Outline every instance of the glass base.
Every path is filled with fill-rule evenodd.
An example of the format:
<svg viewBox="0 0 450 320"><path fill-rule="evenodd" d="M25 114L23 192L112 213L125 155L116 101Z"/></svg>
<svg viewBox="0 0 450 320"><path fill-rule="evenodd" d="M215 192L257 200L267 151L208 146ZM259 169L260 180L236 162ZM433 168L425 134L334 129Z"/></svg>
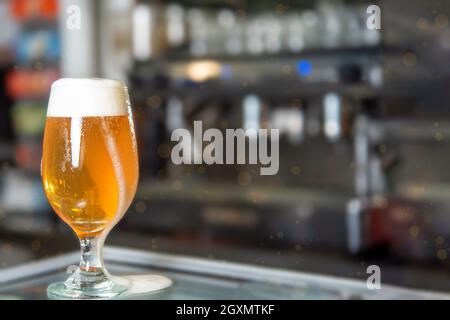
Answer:
<svg viewBox="0 0 450 320"><path fill-rule="evenodd" d="M121 286L113 283L109 286L96 289L93 288L85 289L68 288L64 282L58 282L50 285L47 289L47 294L50 299L77 299L81 300L100 299L110 299L115 297L126 291L126 287Z"/></svg>
<svg viewBox="0 0 450 320"><path fill-rule="evenodd" d="M47 294L49 298L54 299L110 299L115 297L127 290L127 283L124 282L120 283L113 281L103 269L98 269L95 271L86 272L79 268L64 282L58 282L50 285L47 289Z"/></svg>
<svg viewBox="0 0 450 320"><path fill-rule="evenodd" d="M47 294L50 299L60 299L64 300L73 299L79 300L104 299L109 299L118 298L116 299L138 298L146 295L160 292L173 284L171 280L163 276L155 275L144 275L114 276L108 276L107 274L101 273L94 277L91 276L87 278L82 271L78 270L64 282L59 282L51 284L47 289Z"/></svg>

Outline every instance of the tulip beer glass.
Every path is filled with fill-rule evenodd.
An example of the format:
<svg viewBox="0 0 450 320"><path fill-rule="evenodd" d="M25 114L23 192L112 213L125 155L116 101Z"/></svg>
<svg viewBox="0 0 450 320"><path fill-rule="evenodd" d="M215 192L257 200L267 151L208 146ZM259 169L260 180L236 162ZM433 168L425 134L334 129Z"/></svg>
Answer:
<svg viewBox="0 0 450 320"><path fill-rule="evenodd" d="M135 133L127 89L120 81L101 79L60 79L52 85L47 114L43 146L43 155L41 168L44 190L51 205L60 218L71 227L81 242L81 262L76 271L64 282L52 284L48 289L49 296L63 298L111 298L127 290L126 285L117 283L103 267L102 248L106 236L123 216L133 200L138 182L138 157Z"/></svg>

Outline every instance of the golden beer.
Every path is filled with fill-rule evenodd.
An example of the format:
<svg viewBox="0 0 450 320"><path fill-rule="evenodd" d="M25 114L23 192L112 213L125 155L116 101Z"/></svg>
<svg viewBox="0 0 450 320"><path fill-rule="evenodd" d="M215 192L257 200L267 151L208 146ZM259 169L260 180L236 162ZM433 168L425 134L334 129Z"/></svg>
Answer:
<svg viewBox="0 0 450 320"><path fill-rule="evenodd" d="M87 237L95 237L101 234L103 230L113 227L121 218L131 203L135 193L138 179L138 163L136 143L132 122L127 114L117 116L61 117L47 117L43 149L42 175L45 192L50 203L56 212L77 234L81 239Z"/></svg>

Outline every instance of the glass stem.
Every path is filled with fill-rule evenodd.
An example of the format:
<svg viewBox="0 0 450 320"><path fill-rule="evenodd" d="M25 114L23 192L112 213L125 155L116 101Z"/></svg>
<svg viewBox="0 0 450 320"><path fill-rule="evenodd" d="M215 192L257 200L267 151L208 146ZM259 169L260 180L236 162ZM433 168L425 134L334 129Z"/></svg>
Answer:
<svg viewBox="0 0 450 320"><path fill-rule="evenodd" d="M103 290L111 287L112 283L109 278L108 274L103 265L102 252L104 240L104 237L86 237L81 239L80 238L81 254L81 260L78 268L65 282L66 289L81 290L89 291L96 290Z"/></svg>
<svg viewBox="0 0 450 320"><path fill-rule="evenodd" d="M96 237L87 237L80 240L81 250L81 255L80 268L82 272L86 275L90 275L97 276L104 273L104 270L102 256L102 247L103 242L100 238Z"/></svg>

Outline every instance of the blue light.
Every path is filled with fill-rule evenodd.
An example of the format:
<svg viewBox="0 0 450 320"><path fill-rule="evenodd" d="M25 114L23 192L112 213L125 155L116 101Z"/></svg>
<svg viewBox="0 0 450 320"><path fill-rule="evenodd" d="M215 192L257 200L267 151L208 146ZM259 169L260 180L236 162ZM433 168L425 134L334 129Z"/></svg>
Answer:
<svg viewBox="0 0 450 320"><path fill-rule="evenodd" d="M299 76L304 77L311 75L313 67L310 61L306 60L301 60L297 62L297 72Z"/></svg>
<svg viewBox="0 0 450 320"><path fill-rule="evenodd" d="M233 71L231 66L229 65L225 65L224 63L221 68L220 77L223 79L228 80L232 79L233 75Z"/></svg>

